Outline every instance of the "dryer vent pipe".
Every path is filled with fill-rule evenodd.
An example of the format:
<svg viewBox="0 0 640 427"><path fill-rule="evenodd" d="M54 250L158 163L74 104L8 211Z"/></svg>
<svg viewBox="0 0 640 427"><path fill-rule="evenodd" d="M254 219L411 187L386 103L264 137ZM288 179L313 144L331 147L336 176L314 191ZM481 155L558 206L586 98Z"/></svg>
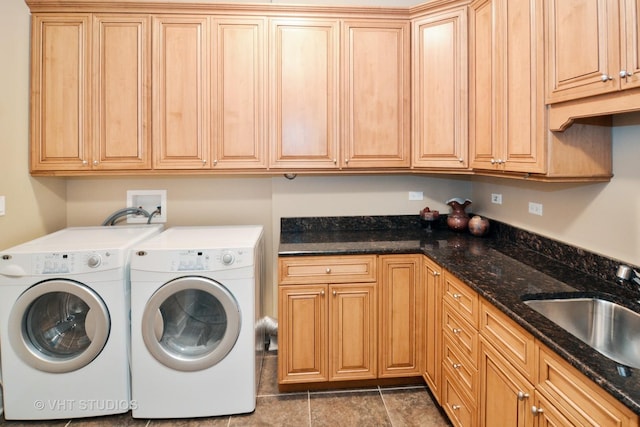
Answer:
<svg viewBox="0 0 640 427"><path fill-rule="evenodd" d="M265 334L269 336L277 336L278 324L276 320L268 316L265 316L258 321L258 330L264 330Z"/></svg>

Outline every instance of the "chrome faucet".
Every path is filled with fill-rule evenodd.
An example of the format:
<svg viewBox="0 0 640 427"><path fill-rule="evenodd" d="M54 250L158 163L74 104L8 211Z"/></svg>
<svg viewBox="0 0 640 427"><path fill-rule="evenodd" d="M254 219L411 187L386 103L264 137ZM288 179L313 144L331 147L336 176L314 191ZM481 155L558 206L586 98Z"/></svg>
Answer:
<svg viewBox="0 0 640 427"><path fill-rule="evenodd" d="M640 291L640 273L634 269L626 265L619 265L616 275L616 279L619 281L624 281L629 280L636 284Z"/></svg>

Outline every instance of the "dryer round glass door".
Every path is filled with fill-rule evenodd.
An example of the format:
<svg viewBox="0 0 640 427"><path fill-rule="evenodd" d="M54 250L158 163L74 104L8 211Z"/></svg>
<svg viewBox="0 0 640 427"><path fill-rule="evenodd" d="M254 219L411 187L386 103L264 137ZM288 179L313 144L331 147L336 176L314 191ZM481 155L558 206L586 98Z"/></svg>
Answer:
<svg viewBox="0 0 640 427"><path fill-rule="evenodd" d="M206 369L220 362L233 348L240 333L241 317L239 306L232 294L221 284L213 280L200 277L184 277L166 283L153 294L144 309L141 326L143 339L148 350L159 362L172 369L183 371L194 371Z"/></svg>
<svg viewBox="0 0 640 427"><path fill-rule="evenodd" d="M110 319L108 310L103 300L90 288L82 284L68 280L56 279L38 283L25 291L17 300L12 309L9 319L9 340L21 359L38 370L55 373L71 372L87 365L100 353L106 344L110 330Z"/></svg>

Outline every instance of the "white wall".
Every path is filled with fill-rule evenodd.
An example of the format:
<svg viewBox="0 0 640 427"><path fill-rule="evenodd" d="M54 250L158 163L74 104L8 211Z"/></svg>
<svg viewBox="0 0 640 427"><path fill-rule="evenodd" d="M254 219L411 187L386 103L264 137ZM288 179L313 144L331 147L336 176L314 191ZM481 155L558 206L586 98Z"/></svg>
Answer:
<svg viewBox="0 0 640 427"><path fill-rule="evenodd" d="M29 11L23 0L0 0L0 7L0 195L5 196L6 215L0 217L0 250L63 227L66 225L65 180L49 178L30 178L28 171L29 147L28 141L29 135Z"/></svg>

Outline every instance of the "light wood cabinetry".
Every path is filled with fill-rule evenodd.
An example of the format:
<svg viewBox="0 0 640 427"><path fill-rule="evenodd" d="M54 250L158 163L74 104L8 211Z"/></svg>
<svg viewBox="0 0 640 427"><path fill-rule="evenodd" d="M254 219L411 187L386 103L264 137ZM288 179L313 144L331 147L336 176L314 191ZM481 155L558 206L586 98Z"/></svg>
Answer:
<svg viewBox="0 0 640 427"><path fill-rule="evenodd" d="M607 93L640 86L640 51L638 47L638 3L634 0L545 0L545 24L547 36L547 102L552 103Z"/></svg>
<svg viewBox="0 0 640 427"><path fill-rule="evenodd" d="M438 264L423 256L421 282L423 287L422 292L422 303L424 319L420 321L424 327L423 340L423 377L436 400L440 402L441 398L442 378L441 371L442 357L442 269Z"/></svg>
<svg viewBox="0 0 640 427"><path fill-rule="evenodd" d="M444 269L443 280L442 325L443 337L442 364L443 387L442 406L456 426L475 426L477 421L478 384L478 342L479 299L477 293L463 283L449 272Z"/></svg>
<svg viewBox="0 0 640 427"><path fill-rule="evenodd" d="M191 15L154 16L154 50L153 79L154 169L249 169L266 167L266 145L264 123L264 89L266 72L264 65L265 21L261 19Z"/></svg>
<svg viewBox="0 0 640 427"><path fill-rule="evenodd" d="M536 386L537 405L534 412L544 420L549 412L554 416L561 416L573 425L612 426L638 426L638 416L633 413L605 392L598 386L543 345L539 343L538 350L538 380Z"/></svg>
<svg viewBox="0 0 640 427"><path fill-rule="evenodd" d="M480 366L479 417L481 426L503 425L508 426L533 426L533 418L531 409L534 397L534 386L537 369L535 361L535 342L532 336L495 307L481 299L480 318Z"/></svg>
<svg viewBox="0 0 640 427"><path fill-rule="evenodd" d="M206 166L209 155L209 107L206 95L209 91L210 65L208 60L210 25L208 17L204 16L161 15L153 17L153 100L154 160L153 165L155 169L194 169Z"/></svg>
<svg viewBox="0 0 640 427"><path fill-rule="evenodd" d="M546 138L543 70L542 21L542 8L540 2L535 0L483 0L472 3L470 10L470 71L470 155L472 168L499 171L535 173L546 173L545 145Z"/></svg>
<svg viewBox="0 0 640 427"><path fill-rule="evenodd" d="M432 12L413 19L412 24L413 47L412 52L412 79L413 83L412 94L412 167L419 168L468 169L468 73L467 6L459 6L451 10Z"/></svg>
<svg viewBox="0 0 640 427"><path fill-rule="evenodd" d="M265 169L267 164L266 97L266 20L262 18L229 16L212 18L212 80L211 133L212 153L210 162L213 169Z"/></svg>
<svg viewBox="0 0 640 427"><path fill-rule="evenodd" d="M340 29L338 20L300 19L283 19L271 19L270 26L270 97L269 105L270 141L271 155L269 164L270 168L337 168L339 152L338 144L339 140L339 34Z"/></svg>
<svg viewBox="0 0 640 427"><path fill-rule="evenodd" d="M342 23L342 112L342 168L408 168L410 164L410 28L408 21L376 21L370 20L356 21L348 20Z"/></svg>
<svg viewBox="0 0 640 427"><path fill-rule="evenodd" d="M410 113L409 25L407 21L292 19L271 19L271 96L270 100L271 146L270 167L290 169L391 168L408 168L410 164Z"/></svg>
<svg viewBox="0 0 640 427"><path fill-rule="evenodd" d="M385 378L415 376L420 375L420 348L422 327L419 322L422 309L419 297L419 283L422 259L420 255L380 255L379 260L379 296L380 318L379 341L379 361L378 378Z"/></svg>
<svg viewBox="0 0 640 427"><path fill-rule="evenodd" d="M374 379L377 375L377 339L376 256L352 256L346 257L320 256L316 257L288 257L279 259L279 341L278 380L280 384L289 384L332 381Z"/></svg>
<svg viewBox="0 0 640 427"><path fill-rule="evenodd" d="M31 171L143 170L151 167L149 116L150 36L149 17L143 15L87 14L74 13L62 14L33 14L32 20L31 133Z"/></svg>

